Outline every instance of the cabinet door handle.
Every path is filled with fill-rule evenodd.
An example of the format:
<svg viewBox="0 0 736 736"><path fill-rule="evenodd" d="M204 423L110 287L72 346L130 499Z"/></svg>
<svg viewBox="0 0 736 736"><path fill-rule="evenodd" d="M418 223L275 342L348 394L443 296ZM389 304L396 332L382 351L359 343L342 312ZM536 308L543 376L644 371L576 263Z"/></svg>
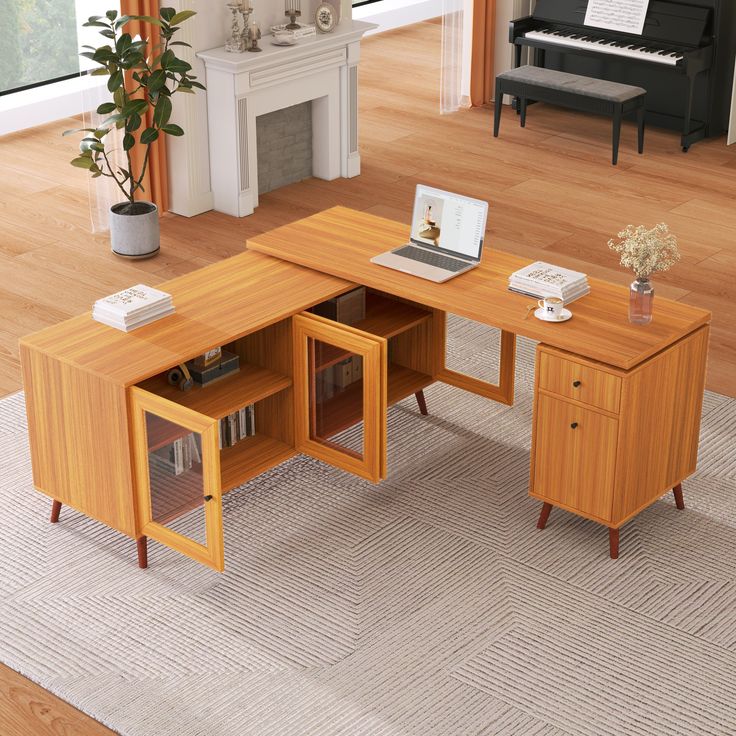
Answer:
<svg viewBox="0 0 736 736"><path fill-rule="evenodd" d="M572 387L579 388L581 385L581 381L579 380L575 380L572 385L574 386Z"/></svg>
<svg viewBox="0 0 736 736"><path fill-rule="evenodd" d="M572 429L576 429L579 425L578 426L578 422L574 422L570 425Z"/></svg>
<svg viewBox="0 0 736 736"><path fill-rule="evenodd" d="M213 498L213 496L211 495L208 495L204 496L204 501L208 502L212 500Z"/></svg>

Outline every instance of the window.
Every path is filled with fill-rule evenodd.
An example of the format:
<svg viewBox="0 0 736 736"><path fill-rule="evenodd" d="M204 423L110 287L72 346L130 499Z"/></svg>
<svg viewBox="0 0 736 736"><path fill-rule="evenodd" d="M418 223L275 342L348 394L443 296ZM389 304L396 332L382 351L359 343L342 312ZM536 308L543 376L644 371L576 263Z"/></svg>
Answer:
<svg viewBox="0 0 736 736"><path fill-rule="evenodd" d="M119 0L10 0L6 2L0 1L2 16L3 38L0 47L0 95L39 85L70 78L94 65L89 61L78 56L79 48L82 44L101 45L101 39L94 28L82 28L82 24L91 15L103 15L107 10L119 7Z"/></svg>

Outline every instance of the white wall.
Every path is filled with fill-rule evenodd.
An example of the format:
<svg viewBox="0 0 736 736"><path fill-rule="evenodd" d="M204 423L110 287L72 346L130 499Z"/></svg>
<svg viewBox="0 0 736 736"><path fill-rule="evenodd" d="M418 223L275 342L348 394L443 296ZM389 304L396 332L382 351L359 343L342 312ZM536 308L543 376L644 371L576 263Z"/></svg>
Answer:
<svg viewBox="0 0 736 736"><path fill-rule="evenodd" d="M535 0L497 0L496 10L494 69L496 75L513 67L513 48L508 39L508 27L511 20L531 13ZM505 100L508 104L510 99L507 95Z"/></svg>

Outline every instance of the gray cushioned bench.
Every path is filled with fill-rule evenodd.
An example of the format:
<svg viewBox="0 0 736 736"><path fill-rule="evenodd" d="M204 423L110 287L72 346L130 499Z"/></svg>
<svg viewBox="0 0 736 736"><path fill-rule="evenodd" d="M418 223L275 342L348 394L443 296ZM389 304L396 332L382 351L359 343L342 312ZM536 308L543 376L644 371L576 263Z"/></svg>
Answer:
<svg viewBox="0 0 736 736"><path fill-rule="evenodd" d="M494 136L498 137L502 107L503 93L517 97L517 109L521 117L521 126L525 127L528 100L539 101L564 106L582 111L610 115L613 119L612 142L613 146L612 163L617 165L621 123L624 115L636 112L638 129L638 152L643 153L646 90L639 87L527 65L499 74L496 78L494 122Z"/></svg>

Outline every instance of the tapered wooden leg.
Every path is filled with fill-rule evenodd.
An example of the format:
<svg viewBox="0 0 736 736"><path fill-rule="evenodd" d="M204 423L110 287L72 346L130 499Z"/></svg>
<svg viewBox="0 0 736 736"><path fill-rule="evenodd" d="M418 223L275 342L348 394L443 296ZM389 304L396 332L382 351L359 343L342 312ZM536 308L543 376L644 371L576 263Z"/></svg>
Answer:
<svg viewBox="0 0 736 736"><path fill-rule="evenodd" d="M685 508L682 486L682 484L680 483L673 488L673 493L675 500L677 510L684 510Z"/></svg>
<svg viewBox="0 0 736 736"><path fill-rule="evenodd" d="M50 518L50 523L57 523L59 519L60 512L62 505L61 501L54 500L52 504L52 508Z"/></svg>
<svg viewBox="0 0 736 736"><path fill-rule="evenodd" d="M619 553L619 529L609 528L609 541L610 555L611 559L618 559Z"/></svg>
<svg viewBox="0 0 736 736"><path fill-rule="evenodd" d="M544 502L542 507L539 518L537 524L537 528L541 530L545 528L552 508L552 504Z"/></svg>
<svg viewBox="0 0 736 736"><path fill-rule="evenodd" d="M148 565L147 554L147 536L142 536L136 540L137 546L138 564L141 569L146 569Z"/></svg>
<svg viewBox="0 0 736 736"><path fill-rule="evenodd" d="M421 415L428 415L428 411L425 397L422 390L416 392L415 395Z"/></svg>

